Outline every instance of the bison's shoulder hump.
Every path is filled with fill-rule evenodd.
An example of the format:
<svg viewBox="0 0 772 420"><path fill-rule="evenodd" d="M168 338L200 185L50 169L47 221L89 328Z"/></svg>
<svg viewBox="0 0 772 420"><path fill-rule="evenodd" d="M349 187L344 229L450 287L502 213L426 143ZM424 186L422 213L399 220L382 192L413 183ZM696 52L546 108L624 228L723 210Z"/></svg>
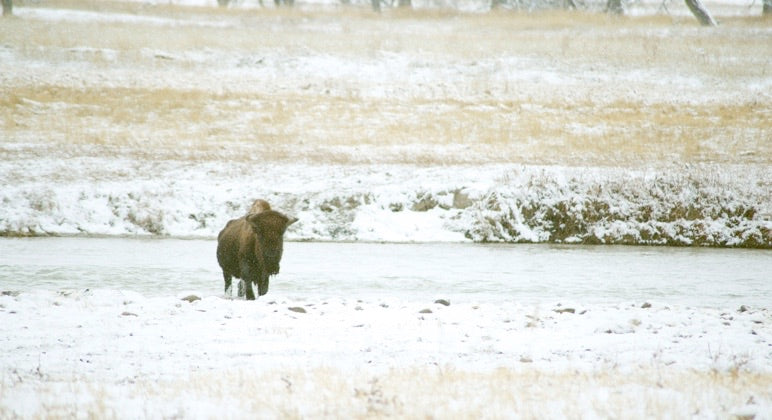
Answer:
<svg viewBox="0 0 772 420"><path fill-rule="evenodd" d="M227 222L225 227L221 230L217 238L220 239L224 236L237 234L242 230L248 226L246 220L243 216L242 218L234 219Z"/></svg>

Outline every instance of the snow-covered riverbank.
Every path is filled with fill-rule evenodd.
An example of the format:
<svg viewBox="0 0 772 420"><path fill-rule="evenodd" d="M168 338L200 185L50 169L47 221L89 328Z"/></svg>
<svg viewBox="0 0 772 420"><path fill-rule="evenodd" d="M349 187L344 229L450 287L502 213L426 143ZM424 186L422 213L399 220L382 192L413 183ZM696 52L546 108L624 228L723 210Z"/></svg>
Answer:
<svg viewBox="0 0 772 420"><path fill-rule="evenodd" d="M359 165L337 166L279 164L166 161L144 161L102 158L55 160L17 158L0 162L0 177L17 181L0 191L0 232L6 235L166 235L178 237L214 237L229 219L241 216L255 198L266 198L277 208L301 219L287 234L290 240L351 240L413 242L464 241L697 245L772 248L772 169L768 166L690 165L634 170L630 168L585 168L506 165L423 167L400 165Z"/></svg>

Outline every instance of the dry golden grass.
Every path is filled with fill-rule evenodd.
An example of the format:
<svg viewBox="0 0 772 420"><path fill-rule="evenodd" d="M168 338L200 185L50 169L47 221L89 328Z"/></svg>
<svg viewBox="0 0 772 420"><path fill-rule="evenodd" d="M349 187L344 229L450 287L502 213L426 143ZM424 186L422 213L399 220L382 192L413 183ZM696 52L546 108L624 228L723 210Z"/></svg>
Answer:
<svg viewBox="0 0 772 420"><path fill-rule="evenodd" d="M18 18L0 20L0 45L7 45L19 59L45 64L30 71L7 70L0 91L0 128L5 141L40 142L59 148L82 144L121 147L125 154L159 158L178 156L183 145L189 158L236 158L256 146L265 160L301 159L324 162L391 162L429 164L503 162L575 164L628 164L677 161L739 163L769 163L772 159L769 122L770 96L746 85L768 80L770 34L762 20L734 19L711 31L667 17L611 19L604 15L554 12L533 15L500 12L483 15L465 15L445 11L391 12L378 17L360 8L333 10L248 10L144 5L137 3L68 0L41 2L42 6L173 19L184 24L165 25L122 21L52 22ZM337 57L349 63L378 62L387 53L412 60L403 75L388 74L381 80L350 79L308 69L274 79L214 80L209 66L185 55L209 51L245 57ZM513 69L476 70L476 63L498 57L514 60ZM411 66L433 69L438 79L414 81L411 77ZM445 81L446 65L458 65L462 76ZM373 85L395 94L371 96ZM505 77L510 72L525 72L523 79ZM694 78L703 82L689 88Z"/></svg>
<svg viewBox="0 0 772 420"><path fill-rule="evenodd" d="M216 93L188 90L114 88L101 91L44 86L18 89L0 101L0 106L13 110L4 114L4 132L23 138L25 133L61 145L100 145L131 148L144 155L151 152L160 158L177 154L179 145L196 148L200 159L223 148L253 145L272 150L274 159L296 159L299 151L304 157L339 163L369 160L373 156L359 155L356 147L369 147L377 160L392 162L416 159L407 163L465 163L511 161L566 164L571 162L592 164L627 163L635 161L669 161L768 162L770 157L769 131L764 128L765 110L752 103L725 104L706 104L695 110L665 104L643 107L633 102L566 104L558 102L543 103L535 110L530 103L483 101L464 103L439 100L412 100L407 110L403 101L326 97L282 96L281 101L266 101L260 94ZM415 150L424 155L411 157L396 153L392 148L417 144L441 147L466 148L465 154L450 156ZM242 111L263 100L266 106L245 119ZM319 120L317 115L333 115L339 118Z"/></svg>
<svg viewBox="0 0 772 420"><path fill-rule="evenodd" d="M469 372L447 367L408 367L382 372L320 368L266 372L240 371L185 375L177 381L138 380L132 383L110 384L81 380L69 382L65 379L42 381L33 387L36 400L49 416L60 417L86 413L95 417L123 416L129 413L152 413L156 416L202 417L219 416L287 418L449 418L468 419L509 417L526 418L681 418L699 415L722 418L753 414L772 398L772 379L770 375L735 372L722 373L672 369L662 366L623 372L613 368L595 372L553 372L527 368L502 368L491 371ZM23 384L4 383L0 388L10 396L30 385L26 380Z"/></svg>

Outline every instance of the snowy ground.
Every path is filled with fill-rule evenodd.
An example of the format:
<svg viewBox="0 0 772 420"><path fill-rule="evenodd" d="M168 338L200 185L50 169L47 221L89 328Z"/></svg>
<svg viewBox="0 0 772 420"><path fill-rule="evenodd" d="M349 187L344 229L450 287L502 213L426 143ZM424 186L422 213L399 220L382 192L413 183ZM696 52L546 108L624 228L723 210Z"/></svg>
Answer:
<svg viewBox="0 0 772 420"><path fill-rule="evenodd" d="M728 418L734 416L772 417L772 360L770 348L772 317L766 309L710 310L639 303L585 307L525 306L514 303L484 304L396 301L388 297L372 300L329 299L296 301L277 294L257 303L208 297L190 303L177 297L147 298L131 291L79 291L19 293L0 297L3 360L0 405L1 417L179 417L192 418L291 417L296 418L394 416L415 418L448 416L471 417L667 417Z"/></svg>
<svg viewBox="0 0 772 420"><path fill-rule="evenodd" d="M769 126L772 84L769 67L772 30L744 5L734 7L718 28L704 30L683 14L616 20L580 14L519 15L502 13L470 16L444 12L374 16L364 9L287 11L76 1L17 5L14 18L0 18L0 232L4 235L134 235L213 238L228 219L242 215L253 198L262 197L301 220L288 233L289 239L418 242L477 241L654 244L772 247L772 146ZM0 417L151 418L353 417L692 418L772 418L772 317L765 305L678 304L622 299L617 302L521 302L505 297L477 303L453 298L449 307L430 299L383 294L359 298L274 291L256 303L224 299L216 293L188 302L177 292L158 296L119 288L10 287L0 283Z"/></svg>

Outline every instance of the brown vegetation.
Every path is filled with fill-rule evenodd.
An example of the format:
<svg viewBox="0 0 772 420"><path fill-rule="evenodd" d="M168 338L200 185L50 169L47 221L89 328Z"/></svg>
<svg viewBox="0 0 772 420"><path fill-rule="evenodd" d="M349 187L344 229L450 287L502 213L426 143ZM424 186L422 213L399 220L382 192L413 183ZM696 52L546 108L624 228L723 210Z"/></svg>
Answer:
<svg viewBox="0 0 772 420"><path fill-rule="evenodd" d="M557 164L619 165L661 162L769 163L772 155L766 111L772 106L763 86L767 79L769 34L762 20L732 18L710 33L670 17L610 19L604 16L555 12L531 15L499 12L481 16L432 11L394 13L378 17L357 9L337 11L229 10L101 2L97 4L76 2L43 4L172 19L189 23L169 26L128 22L57 22L16 19L1 22L0 41L20 61L4 69L0 93L0 129L7 142L37 142L61 151L92 145L140 158L239 159L253 155L242 150L259 147L262 159L342 163L384 162L422 164L509 162ZM384 74L369 78L293 67L291 60L333 56L345 65L383 67ZM198 57L212 51L238 60L236 64ZM415 72L425 70L434 77L415 81ZM47 63L42 67L24 67L26 61ZM398 61L389 62L390 57L405 57L407 68ZM196 22L212 23L212 27L197 27Z"/></svg>

